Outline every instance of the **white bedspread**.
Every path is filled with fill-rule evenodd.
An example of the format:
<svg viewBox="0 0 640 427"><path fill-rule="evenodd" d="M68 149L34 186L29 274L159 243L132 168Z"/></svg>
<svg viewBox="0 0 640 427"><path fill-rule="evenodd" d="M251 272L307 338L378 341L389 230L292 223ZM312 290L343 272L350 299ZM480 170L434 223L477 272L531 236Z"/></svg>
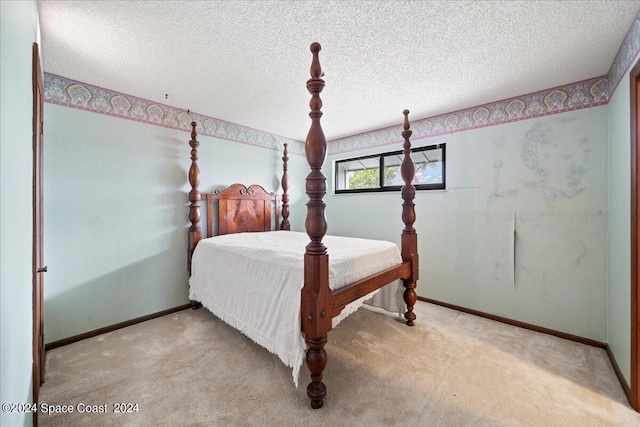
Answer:
<svg viewBox="0 0 640 427"><path fill-rule="evenodd" d="M306 345L301 333L300 308L304 274L303 255L310 238L304 233L285 231L231 234L200 240L192 257L192 274L190 280L190 299L200 302L215 315L279 357L285 364L293 369L293 378L297 388L300 369L305 357ZM326 236L322 239L329 252L329 284L331 289L336 289L402 262L399 248L391 242L331 236ZM381 289L372 304L396 313L403 312L402 287L398 280L396 284L392 284ZM362 305L363 301L373 296L375 292L350 304L333 321L333 327Z"/></svg>

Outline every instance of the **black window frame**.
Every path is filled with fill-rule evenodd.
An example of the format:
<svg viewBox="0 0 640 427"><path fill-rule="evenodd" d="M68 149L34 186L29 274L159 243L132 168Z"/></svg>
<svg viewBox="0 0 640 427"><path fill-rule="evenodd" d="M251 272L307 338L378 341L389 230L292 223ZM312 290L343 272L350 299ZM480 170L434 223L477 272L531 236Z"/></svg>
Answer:
<svg viewBox="0 0 640 427"><path fill-rule="evenodd" d="M381 153L344 159L335 161L334 170L334 194L347 194L400 191L403 185L384 185L384 158L388 156L399 155L405 153L401 150ZM380 186L376 188L352 189L338 189L339 167L340 163L363 160L374 158L379 158L379 177L378 179ZM446 190L446 143L441 143L422 147L412 148L411 153L441 149L442 151L442 183L422 184L413 184L416 190Z"/></svg>

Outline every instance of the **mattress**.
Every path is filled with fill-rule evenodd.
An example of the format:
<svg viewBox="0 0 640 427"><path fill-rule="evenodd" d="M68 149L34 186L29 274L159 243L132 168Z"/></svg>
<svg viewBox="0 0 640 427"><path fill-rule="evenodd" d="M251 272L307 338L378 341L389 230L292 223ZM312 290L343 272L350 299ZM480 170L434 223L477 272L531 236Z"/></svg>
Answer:
<svg viewBox="0 0 640 427"><path fill-rule="evenodd" d="M301 292L304 278L304 257L305 247L310 241L306 233L287 231L230 234L204 239L199 242L192 257L192 274L190 280L190 299L200 302L216 316L280 358L285 365L291 367L294 384L298 385L299 372L305 357L306 346L301 331L300 314ZM332 291L402 262L398 246L389 242L373 240L332 236L325 236L323 240L329 255L329 285ZM333 319L333 327L362 305L364 301L373 297L373 305L401 314L403 307L401 280L397 281L346 306L340 314Z"/></svg>

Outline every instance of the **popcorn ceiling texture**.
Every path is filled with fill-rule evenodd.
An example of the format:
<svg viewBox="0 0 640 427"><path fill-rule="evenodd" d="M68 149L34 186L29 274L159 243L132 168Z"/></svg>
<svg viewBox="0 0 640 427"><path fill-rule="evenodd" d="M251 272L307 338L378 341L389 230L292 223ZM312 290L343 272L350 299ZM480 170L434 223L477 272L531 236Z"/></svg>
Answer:
<svg viewBox="0 0 640 427"><path fill-rule="evenodd" d="M45 70L68 78L47 74L47 101L110 114L156 124L183 128L187 109L205 112L215 117L196 115L204 134L277 149L284 140L305 138L309 123L305 109L309 96L304 87L311 56L307 48L311 41L320 41L324 47L320 55L328 86L322 96L327 107L322 121L328 139L339 139L329 144L332 153L395 142L397 125L347 138L338 137L401 122L401 110L409 108L413 118L433 116L414 125L418 138L607 103L610 83L614 88L638 48L638 1L604 2L410 2L61 2L39 2L40 6ZM97 93L106 90L79 81L110 87L109 94L134 93L147 99L123 95L115 100ZM292 141L292 152L302 154L302 143Z"/></svg>

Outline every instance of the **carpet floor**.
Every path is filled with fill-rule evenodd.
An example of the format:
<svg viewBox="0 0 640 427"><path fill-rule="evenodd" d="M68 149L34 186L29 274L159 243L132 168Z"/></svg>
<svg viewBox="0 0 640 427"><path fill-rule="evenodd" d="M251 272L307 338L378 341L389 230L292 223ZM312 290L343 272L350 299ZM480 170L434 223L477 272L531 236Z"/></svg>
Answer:
<svg viewBox="0 0 640 427"><path fill-rule="evenodd" d="M630 407L604 350L484 319L418 301L416 327L410 328L393 318L361 308L330 333L327 348L329 359L324 378L328 394L323 409L311 410L305 393L310 374L303 366L300 389L295 388L290 371L277 358L203 309L182 311L48 351L45 380L39 401L48 405L72 405L74 413L39 414L40 426L298 426L302 425L361 426L640 426L640 415ZM105 413L79 413L77 404L104 405ZM137 412L114 413L114 403L137 404Z"/></svg>

